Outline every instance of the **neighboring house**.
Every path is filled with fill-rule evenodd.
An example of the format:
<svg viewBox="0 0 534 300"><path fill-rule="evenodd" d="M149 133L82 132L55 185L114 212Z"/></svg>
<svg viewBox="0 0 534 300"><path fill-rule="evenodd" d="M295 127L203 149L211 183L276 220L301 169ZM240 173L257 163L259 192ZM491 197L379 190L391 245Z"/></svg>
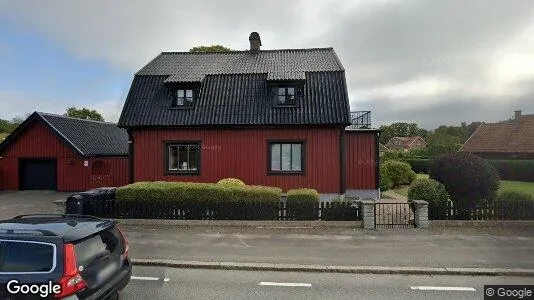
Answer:
<svg viewBox="0 0 534 300"><path fill-rule="evenodd" d="M413 149L422 149L426 148L427 144L422 137L418 136L412 136L410 137L395 137L391 138L385 146L387 148L390 150L399 151L403 151L407 152Z"/></svg>
<svg viewBox="0 0 534 300"><path fill-rule="evenodd" d="M260 50L261 41L257 32L249 36L250 50L216 53L163 52L136 73L126 100L118 125L128 130L130 141L130 181L151 181L156 180L177 181L216 182L222 178L233 177L241 179L246 183L281 187L285 191L291 188L315 188L325 197L347 193L353 195L376 196L378 185L378 146L376 130L345 130L351 122L344 68L332 48Z"/></svg>
<svg viewBox="0 0 534 300"><path fill-rule="evenodd" d="M484 158L507 159L525 158L528 159L534 159L534 114L528 115L522 115L522 111L515 111L515 118L504 122L484 124L480 125L474 133L469 138L459 150L476 154Z"/></svg>
<svg viewBox="0 0 534 300"><path fill-rule="evenodd" d="M389 149L381 143L379 143L379 156L382 156L384 152L385 152L389 151Z"/></svg>
<svg viewBox="0 0 534 300"><path fill-rule="evenodd" d="M0 189L9 190L42 190L81 191L103 186L120 186L128 183L128 136L125 130L118 128L116 124L110 123L76 119L57 115L36 112L31 115L7 137L0 145Z"/></svg>

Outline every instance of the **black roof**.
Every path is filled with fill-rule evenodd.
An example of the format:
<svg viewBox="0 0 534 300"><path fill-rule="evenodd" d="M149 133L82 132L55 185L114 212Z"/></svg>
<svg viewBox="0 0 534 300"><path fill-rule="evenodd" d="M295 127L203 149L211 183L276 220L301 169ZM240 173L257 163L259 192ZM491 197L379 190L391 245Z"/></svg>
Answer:
<svg viewBox="0 0 534 300"><path fill-rule="evenodd" d="M39 112L34 112L3 141L0 145L0 152L6 147L27 127L35 120L39 120L79 154L86 157L97 156L128 156L128 135L126 130L120 128L114 123L102 122L90 120L86 120L51 114Z"/></svg>
<svg viewBox="0 0 534 300"><path fill-rule="evenodd" d="M337 56L332 48L315 48L310 49L264 50L254 54L247 51L239 51L211 53L167 52L161 54L136 73L123 109L118 125L122 127L151 126L243 125L298 125L305 124L326 125L350 125L349 103L344 70ZM304 81L305 87L299 107L283 108L273 106L268 83L278 81ZM202 83L201 94L193 109L170 109L175 86L180 83Z"/></svg>
<svg viewBox="0 0 534 300"><path fill-rule="evenodd" d="M34 237L42 238L43 237L60 238L67 242L78 240L98 232L115 224L117 221L106 220L93 217L62 215L36 215L32 216L17 217L0 221L0 236L5 237L25 237L29 238Z"/></svg>

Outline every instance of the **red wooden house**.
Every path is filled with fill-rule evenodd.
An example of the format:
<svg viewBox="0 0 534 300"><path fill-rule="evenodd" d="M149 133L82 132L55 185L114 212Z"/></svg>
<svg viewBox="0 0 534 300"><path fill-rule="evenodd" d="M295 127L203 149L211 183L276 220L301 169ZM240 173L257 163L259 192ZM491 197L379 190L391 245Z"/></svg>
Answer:
<svg viewBox="0 0 534 300"><path fill-rule="evenodd" d="M180 181L213 182L229 177L239 178L246 183L281 187L285 191L292 188L315 188L326 198L345 193L376 198L378 186L378 132L360 124L351 120L344 68L332 48L260 50L261 42L258 33L252 33L249 38L250 50L219 53L163 52L136 73L124 106L118 126L127 130L129 135L130 181ZM347 130L354 122L356 129Z"/></svg>
<svg viewBox="0 0 534 300"><path fill-rule="evenodd" d="M0 145L0 190L42 190L81 191L104 186L120 186L128 183L128 136L125 130L118 128L116 124L77 119L56 115L36 112L31 115L6 138Z"/></svg>

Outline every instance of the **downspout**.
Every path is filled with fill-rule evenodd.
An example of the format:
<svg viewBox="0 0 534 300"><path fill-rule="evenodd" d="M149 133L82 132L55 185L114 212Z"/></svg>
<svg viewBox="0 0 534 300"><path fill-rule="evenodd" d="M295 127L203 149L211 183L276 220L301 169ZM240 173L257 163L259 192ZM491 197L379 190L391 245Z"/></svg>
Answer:
<svg viewBox="0 0 534 300"><path fill-rule="evenodd" d="M376 131L375 138L375 178L376 190L378 191L377 198L379 201L380 199L380 160L379 151L380 153L379 145L379 141L380 131Z"/></svg>
<svg viewBox="0 0 534 300"><path fill-rule="evenodd" d="M134 183L134 140L133 135L131 129L127 129L128 137L128 151L129 179L129 183Z"/></svg>
<svg viewBox="0 0 534 300"><path fill-rule="evenodd" d="M346 178L347 174L346 169L346 156L345 135L345 127L341 127L340 132L339 145L340 151L339 149L339 154L340 168L339 166L340 174L340 192L339 192L342 196L341 198L343 199L346 192Z"/></svg>

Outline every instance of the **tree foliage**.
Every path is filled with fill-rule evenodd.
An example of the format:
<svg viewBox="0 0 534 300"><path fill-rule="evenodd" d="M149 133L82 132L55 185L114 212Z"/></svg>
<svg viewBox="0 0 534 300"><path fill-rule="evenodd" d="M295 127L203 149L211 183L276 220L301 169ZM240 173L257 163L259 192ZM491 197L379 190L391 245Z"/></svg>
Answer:
<svg viewBox="0 0 534 300"><path fill-rule="evenodd" d="M497 170L489 163L478 156L470 153L462 152L444 155L432 161L429 168L429 172L430 178L439 181L445 186L453 201L458 201L458 203L466 203L473 205L483 200L491 201L495 198L499 185L499 176Z"/></svg>
<svg viewBox="0 0 534 300"><path fill-rule="evenodd" d="M189 52L228 52L233 51L232 49L225 47L221 45L217 44L218 45L204 46L197 46L190 49Z"/></svg>
<svg viewBox="0 0 534 300"><path fill-rule="evenodd" d="M15 117L10 120L8 120L0 119L0 133L4 133L8 134L10 133L24 121L29 115L30 114L26 114L26 117L19 116Z"/></svg>
<svg viewBox="0 0 534 300"><path fill-rule="evenodd" d="M70 117L81 119L93 120L98 121L104 121L104 119L100 113L95 110L91 110L86 108L81 108L79 109L75 107L69 107L64 115Z"/></svg>

